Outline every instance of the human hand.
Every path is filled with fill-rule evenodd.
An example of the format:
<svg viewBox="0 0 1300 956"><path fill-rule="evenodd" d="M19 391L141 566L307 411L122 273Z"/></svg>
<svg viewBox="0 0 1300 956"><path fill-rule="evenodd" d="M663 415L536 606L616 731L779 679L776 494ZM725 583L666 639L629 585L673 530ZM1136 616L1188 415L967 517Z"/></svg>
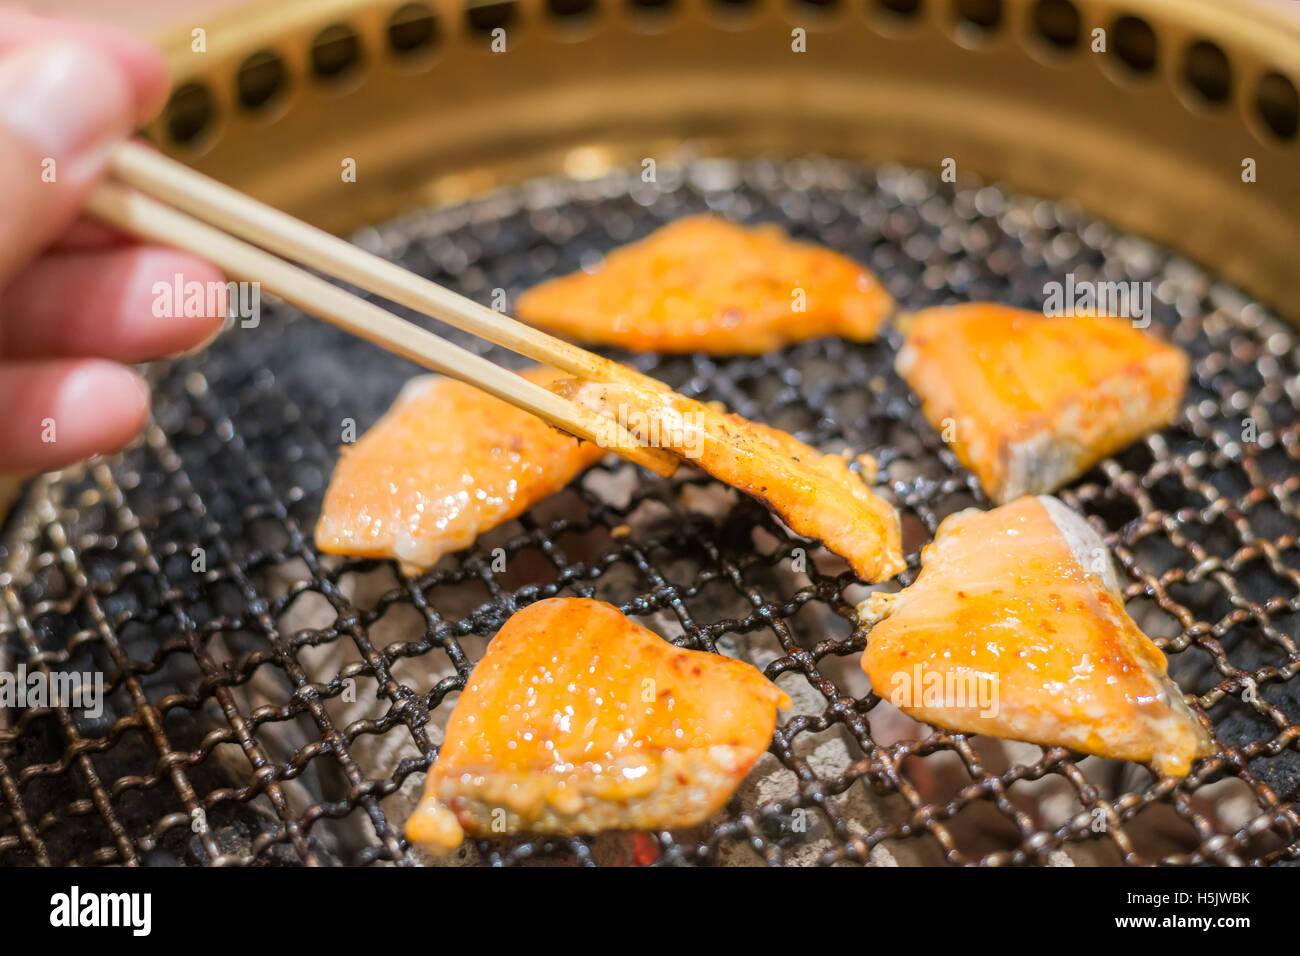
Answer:
<svg viewBox="0 0 1300 956"><path fill-rule="evenodd" d="M124 365L191 348L217 333L221 316L154 317L152 288L157 281L221 282L215 268L186 253L135 243L78 214L82 204L105 168L110 149L156 112L168 91L165 67L159 54L138 40L110 28L0 10L0 474L53 470L91 455L117 450L140 431L148 417L149 393L143 378Z"/></svg>

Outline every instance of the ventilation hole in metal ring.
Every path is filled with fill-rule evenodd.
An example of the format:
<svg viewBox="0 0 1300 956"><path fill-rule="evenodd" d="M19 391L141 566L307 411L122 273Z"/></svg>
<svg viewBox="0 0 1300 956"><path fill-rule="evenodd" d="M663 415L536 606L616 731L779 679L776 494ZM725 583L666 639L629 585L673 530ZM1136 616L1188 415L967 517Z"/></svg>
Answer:
<svg viewBox="0 0 1300 956"><path fill-rule="evenodd" d="M960 23L971 25L982 30L991 30L997 27L1002 19L1002 0L955 0L954 11Z"/></svg>
<svg viewBox="0 0 1300 956"><path fill-rule="evenodd" d="M557 20L564 21L582 20L591 18L596 10L596 0L546 0L547 9L550 15Z"/></svg>
<svg viewBox="0 0 1300 956"><path fill-rule="evenodd" d="M1149 73L1154 69L1157 61L1157 40L1154 32L1146 20L1126 14L1116 20L1112 30L1115 53L1124 64L1135 73Z"/></svg>
<svg viewBox="0 0 1300 956"><path fill-rule="evenodd" d="M1202 40L1194 43L1187 50L1184 63L1184 77L1190 88L1196 92L1205 102L1216 105L1227 101L1231 93L1231 69L1227 56L1219 46L1211 42Z"/></svg>
<svg viewBox="0 0 1300 956"><path fill-rule="evenodd" d="M886 14L901 18L911 18L920 12L923 0L874 0L874 5L877 10Z"/></svg>
<svg viewBox="0 0 1300 956"><path fill-rule="evenodd" d="M466 8L466 22L471 30L480 34L490 34L495 30L509 28L517 18L517 6L514 0L494 0L496 1L471 5Z"/></svg>
<svg viewBox="0 0 1300 956"><path fill-rule="evenodd" d="M360 37L355 30L345 24L333 24L320 31L311 44L310 57L313 74L320 79L330 81L342 79L353 73L360 65L362 58L362 46Z"/></svg>
<svg viewBox="0 0 1300 956"><path fill-rule="evenodd" d="M1081 22L1078 10L1070 0L1039 0L1034 9L1034 25L1038 35L1053 47L1065 49L1074 47L1079 42Z"/></svg>
<svg viewBox="0 0 1300 956"><path fill-rule="evenodd" d="M256 52L246 59L237 72L236 83L237 98L241 105L251 111L258 111L268 107L286 91L286 68L280 56L271 50Z"/></svg>
<svg viewBox="0 0 1300 956"><path fill-rule="evenodd" d="M628 0L629 7L638 12L645 14L661 14L669 12L675 7L677 0Z"/></svg>
<svg viewBox="0 0 1300 956"><path fill-rule="evenodd" d="M1268 129L1280 139L1287 140L1295 138L1300 124L1300 96L1294 83L1280 72L1268 72L1259 80L1255 101L1258 115Z"/></svg>
<svg viewBox="0 0 1300 956"><path fill-rule="evenodd" d="M179 144L192 145L211 125L215 116L214 101L210 90L206 85L196 82L181 84L172 94L164 110L164 121L170 139Z"/></svg>
<svg viewBox="0 0 1300 956"><path fill-rule="evenodd" d="M431 8L421 3L410 3L399 8L391 17L387 26L387 33L389 48L397 56L414 56L431 49L438 40L437 18Z"/></svg>
<svg viewBox="0 0 1300 956"><path fill-rule="evenodd" d="M953 0L951 11L951 37L959 45L970 50L980 49L999 32L1002 19L1001 0Z"/></svg>

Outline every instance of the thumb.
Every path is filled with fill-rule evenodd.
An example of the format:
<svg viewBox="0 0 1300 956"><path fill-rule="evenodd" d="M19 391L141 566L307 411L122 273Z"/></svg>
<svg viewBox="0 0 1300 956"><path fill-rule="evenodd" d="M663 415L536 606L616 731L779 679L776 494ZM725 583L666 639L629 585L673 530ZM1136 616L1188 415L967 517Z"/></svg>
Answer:
<svg viewBox="0 0 1300 956"><path fill-rule="evenodd" d="M130 85L117 63L90 46L62 40L25 46L0 58L0 211L0 287L72 222L103 169L112 146L131 132L135 107Z"/></svg>

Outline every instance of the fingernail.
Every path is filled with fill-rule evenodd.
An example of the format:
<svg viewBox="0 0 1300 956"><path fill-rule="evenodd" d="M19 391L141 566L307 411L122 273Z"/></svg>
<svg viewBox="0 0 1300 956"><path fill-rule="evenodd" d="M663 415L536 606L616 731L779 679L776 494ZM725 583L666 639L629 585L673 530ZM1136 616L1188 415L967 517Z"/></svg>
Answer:
<svg viewBox="0 0 1300 956"><path fill-rule="evenodd" d="M92 48L66 41L36 44L0 59L0 122L25 140L43 158L53 158L56 162L75 164L103 159L109 145L129 134L131 127L131 105L128 84L115 64Z"/></svg>
<svg viewBox="0 0 1300 956"><path fill-rule="evenodd" d="M53 457L62 462L115 451L131 440L146 425L150 405L147 385L132 369L106 360L81 360L63 376L50 407L49 416L57 427L57 440L64 453Z"/></svg>
<svg viewBox="0 0 1300 956"><path fill-rule="evenodd" d="M114 362L96 359L83 361L62 383L57 403L57 416L65 421L85 421L105 412L138 414L139 409L149 407L150 395L148 386L142 377L132 369Z"/></svg>

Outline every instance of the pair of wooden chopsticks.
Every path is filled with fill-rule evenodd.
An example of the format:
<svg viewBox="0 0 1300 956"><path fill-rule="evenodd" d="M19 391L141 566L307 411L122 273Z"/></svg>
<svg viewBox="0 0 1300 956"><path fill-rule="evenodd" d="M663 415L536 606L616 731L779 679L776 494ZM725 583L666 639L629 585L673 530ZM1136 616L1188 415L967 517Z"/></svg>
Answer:
<svg viewBox="0 0 1300 956"><path fill-rule="evenodd" d="M568 373L595 381L609 381L635 374L611 362L494 311L205 176L136 142L120 144L112 155L109 180L96 187L87 204L88 212L123 231L197 254L215 264L232 279L260 282L262 288L318 317L433 370L468 383L541 418L571 434L611 450L662 475L672 475L679 461L671 452L651 447L614 421L575 404L530 381L338 287L298 266L295 261Z"/></svg>

